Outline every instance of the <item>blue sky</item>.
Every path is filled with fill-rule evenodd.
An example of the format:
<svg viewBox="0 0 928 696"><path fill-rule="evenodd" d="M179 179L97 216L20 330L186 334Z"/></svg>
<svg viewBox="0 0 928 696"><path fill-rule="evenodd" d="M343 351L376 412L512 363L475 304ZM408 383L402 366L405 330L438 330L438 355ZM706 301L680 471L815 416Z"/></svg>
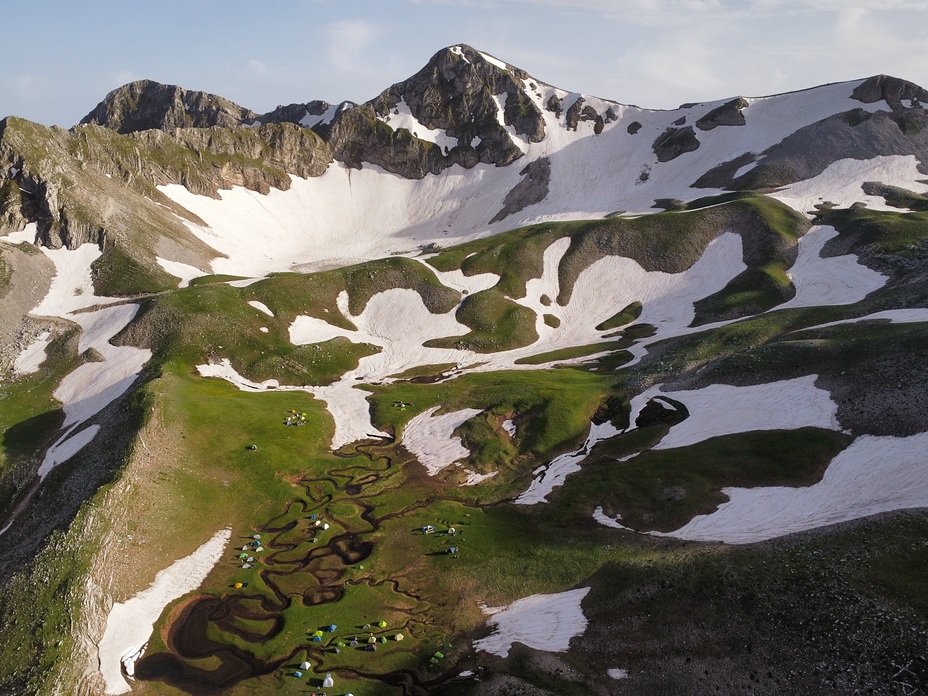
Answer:
<svg viewBox="0 0 928 696"><path fill-rule="evenodd" d="M0 75L0 116L15 115L48 125L73 126L112 89L132 80L146 78L218 94L261 113L282 104L318 99L364 101L417 71L439 48L466 42L559 87L651 108L672 108L684 102L712 100L738 95L759 96L887 72L928 87L928 0L425 0L299 0L279 1L201 0L114 1L4 0L0 15L5 31L4 69Z"/></svg>

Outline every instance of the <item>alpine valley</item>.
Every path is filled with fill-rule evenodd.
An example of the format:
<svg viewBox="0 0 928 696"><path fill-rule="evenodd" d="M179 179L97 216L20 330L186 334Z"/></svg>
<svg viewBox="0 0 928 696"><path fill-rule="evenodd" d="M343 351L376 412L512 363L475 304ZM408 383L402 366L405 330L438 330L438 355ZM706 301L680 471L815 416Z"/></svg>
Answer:
<svg viewBox="0 0 928 696"><path fill-rule="evenodd" d="M261 115L215 95L143 80L116 89L69 131L8 116L0 129L0 695L352 694L356 696L818 694L928 694L928 111L928 90L885 75L766 97L737 97L658 111L566 91L466 45L439 50L422 70L363 104L297 103Z"/></svg>

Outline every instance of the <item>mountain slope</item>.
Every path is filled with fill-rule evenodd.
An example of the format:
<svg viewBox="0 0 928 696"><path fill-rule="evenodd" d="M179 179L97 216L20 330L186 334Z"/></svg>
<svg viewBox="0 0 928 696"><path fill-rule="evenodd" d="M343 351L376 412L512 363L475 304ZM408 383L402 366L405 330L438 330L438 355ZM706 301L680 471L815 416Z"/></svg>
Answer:
<svg viewBox="0 0 928 696"><path fill-rule="evenodd" d="M213 95L142 81L116 90L70 132L9 117L0 124L0 325L12 339L0 363L0 533L7 545L0 620L0 693L281 693L296 687L378 694L847 693L918 693L928 689L925 526L928 291L928 177L923 88L884 75L763 98L736 97L658 112L563 90L463 44L437 52L422 70L364 104L297 103L260 115Z"/></svg>

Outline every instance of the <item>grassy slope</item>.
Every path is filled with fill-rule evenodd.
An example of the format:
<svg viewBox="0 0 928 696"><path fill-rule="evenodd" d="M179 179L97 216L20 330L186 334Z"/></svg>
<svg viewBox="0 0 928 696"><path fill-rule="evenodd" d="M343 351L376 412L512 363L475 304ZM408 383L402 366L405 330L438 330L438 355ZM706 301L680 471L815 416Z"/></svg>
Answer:
<svg viewBox="0 0 928 696"><path fill-rule="evenodd" d="M727 230L741 234L744 241L744 259L748 268L721 291L697 303L695 325L748 315L766 310L790 298L794 291L786 273L794 258L797 239L808 229L808 221L778 201L758 194L739 194L700 201L684 209L627 219L620 218L534 225L465 244L430 258L428 262L440 270L460 269L467 275L490 272L501 275L498 285L487 292L513 298L524 297L526 280L541 277L544 250L556 239L567 236L572 241L559 266L560 295L556 300L562 304L568 303L576 277L594 262L609 255L624 256L635 260L646 269L676 273L686 270L701 256L709 242Z"/></svg>
<svg viewBox="0 0 928 696"><path fill-rule="evenodd" d="M176 329L156 345L156 360L164 370L144 388L167 438L140 474L144 483L125 502L133 512L128 528L144 547L125 551L140 560L139 580L186 554L221 527L231 524L237 542L261 528L270 551L253 570L239 570L230 551L202 588L231 607L242 598L230 585L245 580L256 599L249 615L209 623L209 637L281 666L266 676L241 682L233 693L259 693L293 688L285 670L308 655L320 671L336 670L340 685L365 693L400 693L398 688L359 675L383 674L386 683L402 674L415 682L437 678L467 653L468 639L485 621L476 610L478 601L500 604L534 592L560 591L584 582L618 582L647 589L651 571L695 594L712 586L712 570L724 567L719 554L702 570L677 542L654 542L596 526L588 515L598 504L642 527L670 529L719 503L719 488L728 485L806 485L819 477L824 463L847 444L846 436L809 429L788 433L729 436L679 450L648 452L626 463L613 459L654 444L667 427L645 428L600 446L587 466L554 495L554 502L538 510L495 504L522 491L536 464L580 444L595 414L627 420L628 398L642 383L663 380L730 355L720 374L735 374L740 364L774 365L781 358L763 346L795 328L864 311L860 308L778 312L659 346L661 361L649 361L634 380L573 369L469 375L438 384L404 382L374 388L372 415L376 426L399 433L412 416L432 406L486 409L457 432L474 454L468 464L477 471L502 473L475 488L455 488L455 476L428 478L400 447L366 447L337 458L326 451L333 425L321 404L300 393L245 394L222 382L194 377L193 365L205 358L231 356L249 377L323 382L355 363L359 354L332 348L330 362L313 364L287 341L287 324L302 311L349 327L334 303L339 292L348 292L351 312L358 313L373 293L394 286L416 289L432 311L448 311L457 302L421 264L392 259L310 277L281 275L239 290L222 284L202 285L149 300L145 315L122 337L127 341L153 339L166 328ZM574 230L572 269L594 257L580 252L606 229L582 222L540 227L540 242L525 231L473 244L485 251L465 260L459 249L443 253L435 264L474 263L474 272L501 271L494 258L508 256L506 288L514 296L539 267L541 250L566 229ZM374 660L359 652L325 653L308 641L307 630L333 621L341 626L335 640L363 631L362 625L380 617L407 633L407 640L379 650ZM920 587L917 573L893 556L881 572L870 566L867 584L882 597L905 597ZM676 260L699 257L698 238L675 248L671 233L689 214L658 214L656 244L673 247ZM346 544L372 543L371 554L359 562L322 552L338 537ZM175 604L163 615L149 654L165 655L164 631ZM308 413L308 426L288 429L281 422L289 408ZM458 527L459 536L416 534L423 523ZM797 600L789 586L770 585L770 602ZM814 351L796 354L804 366L817 367L832 358ZM86 568L79 559L60 569L65 582L73 582ZM333 528L323 535L310 525L310 513L323 514ZM171 693L161 682L140 682L139 694ZM272 318L245 304L248 299L261 300L276 313ZM186 660L188 668L216 669L216 660ZM438 648L448 653L447 661L432 667L427 658ZM597 674L620 663L598 664L594 648L588 657ZM501 429L505 418L518 425L514 440ZM35 649L36 659L57 660L47 647ZM17 580L14 596L28 596L27 580ZM655 631L675 623L670 613L662 613ZM6 673L16 656L8 651L0 660ZM333 592L344 594L336 602L313 604ZM457 560L444 553L452 542L461 549ZM635 617L644 622L644 605L631 604ZM36 601L51 605L55 593L46 593ZM532 241L520 253L519 234ZM597 607L609 607L607 600L593 597ZM737 652L726 644L720 654Z"/></svg>

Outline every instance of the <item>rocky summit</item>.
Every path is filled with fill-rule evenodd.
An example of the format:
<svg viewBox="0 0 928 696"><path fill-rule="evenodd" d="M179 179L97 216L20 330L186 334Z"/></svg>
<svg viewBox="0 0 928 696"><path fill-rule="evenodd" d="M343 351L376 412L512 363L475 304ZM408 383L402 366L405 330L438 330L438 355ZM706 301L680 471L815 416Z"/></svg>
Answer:
<svg viewBox="0 0 928 696"><path fill-rule="evenodd" d="M6 558L0 574L0 694L223 694L313 692L386 696L508 694L928 694L928 207L928 91L886 74L771 96L737 96L656 111L553 86L490 54L459 44L437 52L420 71L361 104L301 101L261 114L210 93L143 80L115 89L69 131L9 116L0 122L0 524Z"/></svg>

